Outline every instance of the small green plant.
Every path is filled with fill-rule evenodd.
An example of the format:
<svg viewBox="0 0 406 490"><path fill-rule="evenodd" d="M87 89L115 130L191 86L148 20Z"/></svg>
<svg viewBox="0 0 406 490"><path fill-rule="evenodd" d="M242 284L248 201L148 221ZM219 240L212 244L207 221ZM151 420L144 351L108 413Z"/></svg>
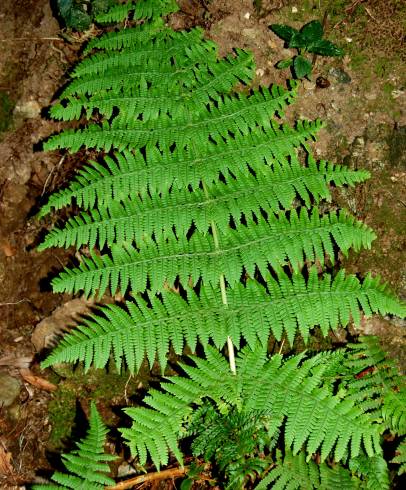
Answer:
<svg viewBox="0 0 406 490"><path fill-rule="evenodd" d="M324 32L322 24L318 21L314 20L305 25L299 30L287 25L279 24L272 24L270 27L273 32L286 42L288 48L296 48L298 52L297 56L280 61L276 64L276 68L283 69L291 67L294 76L299 79L307 77L311 74L313 67L312 63L305 55L310 52L315 55L328 56L343 56L343 50L331 42L323 38Z"/></svg>
<svg viewBox="0 0 406 490"><path fill-rule="evenodd" d="M76 490L80 489L87 490L99 490L105 488L105 485L114 485L114 480L106 475L111 471L106 462L116 460L116 456L104 453L104 447L107 431L100 415L97 410L96 405L92 402L90 410L90 426L88 431L86 437L77 444L77 449L67 454L62 455L62 459L65 467L70 473L55 472L52 477L52 481L56 482L56 484L33 485L33 490L71 489Z"/></svg>
<svg viewBox="0 0 406 490"><path fill-rule="evenodd" d="M111 6L116 4L116 0L57 0L56 3L59 15L65 26L69 29L77 31L82 31L87 30L95 19L97 15L101 14L107 10Z"/></svg>

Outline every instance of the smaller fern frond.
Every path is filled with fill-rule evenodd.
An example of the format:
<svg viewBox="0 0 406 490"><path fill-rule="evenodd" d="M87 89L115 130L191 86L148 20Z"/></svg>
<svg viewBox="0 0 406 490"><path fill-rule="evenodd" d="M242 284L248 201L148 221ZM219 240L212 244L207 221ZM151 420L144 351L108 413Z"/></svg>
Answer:
<svg viewBox="0 0 406 490"><path fill-rule="evenodd" d="M355 400L358 404L368 407L381 420L382 428L388 428L393 432L403 436L406 432L406 414L404 408L406 404L406 385L394 361L386 356L380 345L378 337L370 336L360 337L358 344L350 344L351 353L344 365L355 375L348 379L344 385L349 399ZM400 305L397 314L401 317L406 316L406 309L404 305Z"/></svg>
<svg viewBox="0 0 406 490"><path fill-rule="evenodd" d="M144 402L149 408L140 407L125 409L126 413L133 419L132 428L120 429L134 455L139 455L141 464L145 463L148 452L151 456L155 465L166 464L169 450L175 451L175 457L180 458L176 441L185 434L183 427L193 412L193 408L201 405L205 396L211 399L221 412L227 414L235 407L239 411L261 414L271 412L273 421L272 435L283 426L287 447L293 447L293 454L297 453L306 445L307 453L312 456L321 446L321 462L332 452L337 462L347 455L349 445L351 449L351 457L359 456L362 443L369 455L380 454L379 435L379 425L374 423L368 415L348 401L333 395L322 388L324 365L312 370L312 363L302 363L304 354L293 357L284 362L278 354L268 360L263 346L252 350L247 347L240 352L237 363L237 374L231 374L227 361L216 349L207 346L205 360L193 356L195 366L181 365L188 377L172 377L161 386L166 393L152 390Z"/></svg>
<svg viewBox="0 0 406 490"><path fill-rule="evenodd" d="M362 454L355 458L349 460L349 467L351 471L361 477L366 483L365 487L369 490L388 490L390 487L389 472L387 464L382 455L376 455L369 457L364 454Z"/></svg>
<svg viewBox="0 0 406 490"><path fill-rule="evenodd" d="M391 461L391 463L394 463L400 465L397 471L397 474L400 475L406 473L406 439L403 439L399 444L397 447L395 456Z"/></svg>
<svg viewBox="0 0 406 490"><path fill-rule="evenodd" d="M176 0L137 0L136 2L130 1L123 4L115 5L109 9L106 13L102 13L96 16L96 21L101 24L106 23L117 23L123 21L130 16L135 20L145 20L164 16L179 10L179 7Z"/></svg>
<svg viewBox="0 0 406 490"><path fill-rule="evenodd" d="M48 485L34 485L33 490L68 489L76 490L80 488L91 490L100 490L104 489L106 485L114 485L114 480L106 475L111 471L107 463L117 459L114 455L104 453L104 447L106 436L108 431L102 420L100 415L97 410L96 405L92 402L90 409L89 429L86 436L81 442L77 443L77 449L68 454L61 455L64 465L69 472L68 474L59 472L55 472L51 478L57 485L52 484Z"/></svg>

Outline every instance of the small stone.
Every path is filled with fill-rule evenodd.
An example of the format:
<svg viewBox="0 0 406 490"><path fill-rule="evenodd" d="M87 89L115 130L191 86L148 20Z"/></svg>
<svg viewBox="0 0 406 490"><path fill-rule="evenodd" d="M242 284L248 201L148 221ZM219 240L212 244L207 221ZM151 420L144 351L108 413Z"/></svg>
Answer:
<svg viewBox="0 0 406 490"><path fill-rule="evenodd" d="M27 101L22 101L16 104L14 111L14 115L29 119L34 118L40 115L41 107L37 101L33 100Z"/></svg>
<svg viewBox="0 0 406 490"><path fill-rule="evenodd" d="M297 13L298 12L298 8L295 6L294 5L291 9L292 14L293 13Z"/></svg>
<svg viewBox="0 0 406 490"><path fill-rule="evenodd" d="M10 407L16 400L19 397L21 384L20 384L19 380L5 373L0 373L0 406L6 407Z"/></svg>
<svg viewBox="0 0 406 490"><path fill-rule="evenodd" d="M345 39L347 43L351 43L352 42L352 38L348 37L345 38Z"/></svg>
<svg viewBox="0 0 406 490"><path fill-rule="evenodd" d="M343 70L340 68L331 68L329 72L330 75L337 80L338 83L346 84L351 82L351 78L348 73L347 73Z"/></svg>
<svg viewBox="0 0 406 490"><path fill-rule="evenodd" d="M246 12L244 16L245 19L249 20L251 15L250 12Z"/></svg>
<svg viewBox="0 0 406 490"><path fill-rule="evenodd" d="M315 89L316 85L312 82L308 80L305 79L302 81L303 85L303 86L306 91L310 91Z"/></svg>
<svg viewBox="0 0 406 490"><path fill-rule="evenodd" d="M256 75L260 77L263 77L265 72L262 68L258 68L256 71Z"/></svg>

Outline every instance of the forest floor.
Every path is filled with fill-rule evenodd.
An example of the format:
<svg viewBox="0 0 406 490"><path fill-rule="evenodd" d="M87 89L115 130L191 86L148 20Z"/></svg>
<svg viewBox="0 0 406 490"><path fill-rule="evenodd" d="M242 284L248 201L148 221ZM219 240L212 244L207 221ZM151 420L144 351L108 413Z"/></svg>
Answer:
<svg viewBox="0 0 406 490"><path fill-rule="evenodd" d="M50 292L50 278L67 263L71 252L57 249L39 253L35 250L48 224L35 220L35 213L50 193L66 184L82 160L79 155L63 158L56 152L41 152L41 141L64 126L43 117L58 89L66 79L66 71L79 59L83 36L66 40L47 0L2 0L0 7L0 488L21 488L58 466L56 454L70 446L89 398L106 399L105 416L112 426L118 421L118 408L139 388L146 389L142 377L131 379L113 372L101 374L95 371L85 378L76 372L74 377L62 372L40 372L37 354L52 333L66 323L67 318L88 307L84 300ZM406 242L406 74L405 28L406 3L396 0L255 0L180 0L182 10L170 19L175 29L201 25L220 46L223 55L238 47L253 51L256 60L258 84L287 83L288 71L274 69L275 62L292 54L268 28L271 23L284 23L298 27L327 13L326 36L345 49L346 55L341 59L317 58L312 81L305 81L300 85L298 101L287 111L287 120L321 118L326 124L314 147L319 158L370 170L372 177L366 184L341 192L336 200L374 229L378 237L370 250L344 260L346 269L364 276L369 271L382 276L400 297L406 298L405 246ZM377 317L362 321L362 332L380 335L384 348L405 367L405 324L398 320ZM319 88L315 80L323 76L325 88Z"/></svg>

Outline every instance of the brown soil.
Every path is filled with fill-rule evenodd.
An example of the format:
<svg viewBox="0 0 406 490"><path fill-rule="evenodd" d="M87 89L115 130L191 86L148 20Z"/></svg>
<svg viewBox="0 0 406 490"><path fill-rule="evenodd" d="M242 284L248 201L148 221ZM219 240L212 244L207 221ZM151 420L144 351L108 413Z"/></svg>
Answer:
<svg viewBox="0 0 406 490"><path fill-rule="evenodd" d="M257 82L263 84L284 83L289 73L273 69L274 63L292 53L283 48L283 43L267 28L270 23L288 23L297 27L314 18L321 19L327 6L331 9L327 32L329 37L345 47L349 53L342 60L318 59L314 77L323 76L331 82L328 88L317 88L314 82L305 81L301 88L299 100L288 112L287 118L323 119L328 125L320 134L316 151L319 157L369 169L374 176L367 184L340 196L341 202L376 230L378 237L372 249L348 260L347 268L363 275L367 270L381 274L402 297L406 297L405 247L406 115L402 44L405 34L399 4L396 0L310 2L281 0L256 2L261 9L255 10L252 0L181 1L182 11L171 18L172 26L183 28L198 24L206 28L210 37L219 43L224 54L236 46L253 51L257 62ZM47 0L18 0L2 0L0 7L0 103L7 99L14 107L8 131L0 134L0 370L22 381L20 397L12 407L0 409L0 459L11 456L9 474L0 474L0 488L21 488L42 471L50 468L48 443L51 427L48 416L48 404L55 395L23 380L19 368L28 364L35 374L42 376L31 337L35 326L72 297L50 293L49 278L67 262L69 256L65 251L55 250L39 253L35 250L46 224L37 222L34 215L44 197L67 182L79 160L67 157L62 163L59 154L40 152L40 141L63 127L40 116L63 82L65 72L77 59L80 43L70 43L59 37L61 31ZM385 347L405 361L403 325L400 321L376 319L363 324L365 332L381 334ZM332 68L344 71L351 77L351 83L342 83L330 73ZM377 57L372 39L380 39L381 58Z"/></svg>

